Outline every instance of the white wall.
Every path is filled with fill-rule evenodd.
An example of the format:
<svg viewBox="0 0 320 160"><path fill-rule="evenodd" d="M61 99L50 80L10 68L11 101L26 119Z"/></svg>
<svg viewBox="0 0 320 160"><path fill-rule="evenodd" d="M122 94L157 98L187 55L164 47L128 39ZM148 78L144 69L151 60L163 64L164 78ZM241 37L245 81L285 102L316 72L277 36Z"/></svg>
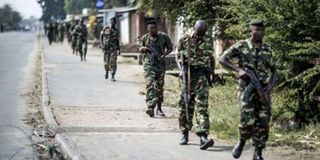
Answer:
<svg viewBox="0 0 320 160"><path fill-rule="evenodd" d="M130 32L129 25L129 13L123 13L121 17L120 18L120 42L122 45L126 45L129 44L129 37L130 33L128 32Z"/></svg>

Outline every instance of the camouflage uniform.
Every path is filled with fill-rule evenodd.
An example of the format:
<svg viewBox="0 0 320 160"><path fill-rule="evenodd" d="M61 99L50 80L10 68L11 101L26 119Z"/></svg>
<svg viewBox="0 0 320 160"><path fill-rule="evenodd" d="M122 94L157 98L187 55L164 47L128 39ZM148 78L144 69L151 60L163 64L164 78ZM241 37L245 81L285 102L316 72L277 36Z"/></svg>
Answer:
<svg viewBox="0 0 320 160"><path fill-rule="evenodd" d="M74 23L76 22L73 22L70 27L70 31L69 29L71 40L71 47L73 51L73 54L75 52L76 48L76 42L77 44L76 39L76 35L74 34L76 26L78 26Z"/></svg>
<svg viewBox="0 0 320 160"><path fill-rule="evenodd" d="M163 102L163 91L165 73L166 69L166 65L164 60L156 60L158 59L153 60L151 54L145 54L144 63L144 72L146 87L146 101L148 108L155 108L156 105L160 103L162 104ZM140 47L145 47L152 44L155 48L157 50L164 55L165 53L165 49L172 49L173 45L170 39L166 34L162 32L158 32L157 38L153 39L149 34L145 34L141 39L141 42Z"/></svg>
<svg viewBox="0 0 320 160"><path fill-rule="evenodd" d="M111 72L111 74L115 74L117 69L117 58L118 54L117 51L120 50L119 41L120 33L118 29L109 27L107 27L103 29L101 33L103 44L104 50L103 48L104 56L105 70Z"/></svg>
<svg viewBox="0 0 320 160"><path fill-rule="evenodd" d="M239 127L240 137L245 140L253 137L253 142L256 147L264 148L266 143L268 139L269 127L269 123L271 116L271 112L266 105L262 103L258 95L254 90L253 86L249 83L243 80L239 80L238 91L238 97L240 104L240 123ZM239 68L244 69L248 68L254 70L263 87L266 87L272 75L271 69L274 68L273 55L271 48L266 44L258 45L259 44L254 44L248 39L239 42L232 46L227 50L226 50L222 56L226 58L231 62L237 65Z"/></svg>
<svg viewBox="0 0 320 160"><path fill-rule="evenodd" d="M208 79L207 75L211 73L209 62L212 55L213 57L213 46L211 38L207 37L202 41L200 41L198 45L194 46L191 44L191 40L192 34L186 34L179 40L178 49L180 56L183 56L184 62L181 64L187 66L188 64L188 56L190 56L191 86L191 93L189 103L188 113L189 117L187 119L186 110L186 106L183 98L183 94L181 94L181 98L179 100L180 111L179 122L180 130L184 133L192 129L192 117L195 112L197 126L196 127L196 134L200 135L204 133L208 134L210 123L209 123L208 102L209 92L210 88Z"/></svg>
<svg viewBox="0 0 320 160"><path fill-rule="evenodd" d="M75 37L74 36L75 40L74 38L75 47L76 51L80 53L81 59L86 59L87 45L87 37L88 33L87 28L85 25L77 25L75 28L74 33L73 33Z"/></svg>

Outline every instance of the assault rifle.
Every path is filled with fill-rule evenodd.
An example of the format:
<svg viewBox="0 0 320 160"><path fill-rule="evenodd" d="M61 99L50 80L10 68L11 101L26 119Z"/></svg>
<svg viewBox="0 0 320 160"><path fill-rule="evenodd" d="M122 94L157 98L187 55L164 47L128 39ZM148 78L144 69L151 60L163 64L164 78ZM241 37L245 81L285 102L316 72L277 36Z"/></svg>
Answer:
<svg viewBox="0 0 320 160"><path fill-rule="evenodd" d="M182 84L183 82L182 89L182 94L185 105L186 111L186 120L189 121L189 104L191 96L191 81L190 83L191 78L190 61L190 57L188 54L188 65L184 64L185 62L184 58L185 59L184 55L181 55L181 61L182 79Z"/></svg>
<svg viewBox="0 0 320 160"><path fill-rule="evenodd" d="M161 61L162 59L162 53L157 50L152 44L148 44L146 47L149 49L149 53L151 54L151 62L154 63L156 62L154 61L158 61L156 60Z"/></svg>
<svg viewBox="0 0 320 160"><path fill-rule="evenodd" d="M266 94L263 87L262 86L258 78L257 77L256 73L253 69L247 68L245 68L245 70L248 74L250 78L249 85L252 85L255 89L259 96L262 101L263 104L267 105L268 109L271 109L271 104L270 100Z"/></svg>

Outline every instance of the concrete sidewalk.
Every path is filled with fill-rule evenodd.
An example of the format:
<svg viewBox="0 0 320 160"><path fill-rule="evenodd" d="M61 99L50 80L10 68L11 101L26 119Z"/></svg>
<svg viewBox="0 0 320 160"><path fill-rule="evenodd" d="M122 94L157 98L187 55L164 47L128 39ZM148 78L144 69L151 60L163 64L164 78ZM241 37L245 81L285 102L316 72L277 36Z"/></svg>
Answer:
<svg viewBox="0 0 320 160"><path fill-rule="evenodd" d="M233 159L231 155L232 146L217 142L215 146L205 151L199 150L199 138L192 134L190 138L190 145L184 146L179 145L180 134L178 128L178 113L176 109L170 108L164 108L167 118L149 118L144 112L146 108L144 97L138 93L144 90L143 70L141 66L131 63L125 63L129 60L119 57L118 73L116 78L118 82L112 82L104 79L104 71L101 51L97 49L89 49L88 54L87 62L80 62L80 58L73 55L71 49L66 45L55 44L52 46L45 45L44 58L44 65L47 75L50 100L54 115L58 124L63 128L75 144L82 155L89 160L156 160L193 160L198 159L209 160L228 160ZM245 152L241 159L252 159L252 152Z"/></svg>

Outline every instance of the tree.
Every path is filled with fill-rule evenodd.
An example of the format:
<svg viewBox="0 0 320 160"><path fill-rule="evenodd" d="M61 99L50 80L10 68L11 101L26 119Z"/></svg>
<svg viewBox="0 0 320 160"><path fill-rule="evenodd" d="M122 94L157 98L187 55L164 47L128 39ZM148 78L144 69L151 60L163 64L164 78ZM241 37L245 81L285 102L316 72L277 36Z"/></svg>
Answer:
<svg viewBox="0 0 320 160"><path fill-rule="evenodd" d="M96 0L65 0L65 4L64 8L67 13L70 14L80 14L82 13L82 9L87 8L95 8L95 6Z"/></svg>
<svg viewBox="0 0 320 160"><path fill-rule="evenodd" d="M49 22L53 20L63 20L65 18L66 14L64 10L64 0L38 0L38 2L42 8L43 12L43 14L41 18L44 22Z"/></svg>
<svg viewBox="0 0 320 160"><path fill-rule="evenodd" d="M15 11L9 4L5 4L4 6L0 7L0 24L2 24L8 29L13 29L17 28L19 23L21 22L22 18L22 17L19 12Z"/></svg>
<svg viewBox="0 0 320 160"><path fill-rule="evenodd" d="M320 67L309 63L309 59L320 58L320 34L318 34L320 27L320 4L319 0L186 0L182 1L178 0L139 0L138 5L142 13L152 9L158 16L164 16L173 21L179 21L186 27L190 27L198 19L203 19L207 20L210 26L217 25L222 33L220 35L222 39L232 39L237 40L249 37L249 22L253 19L259 18L264 20L267 25L267 33L265 39L272 47L274 51L277 67L279 74L277 89L279 94L283 92L282 96L274 110L275 114L275 118L285 115L291 115L285 120L293 119L301 124L304 122L309 122L320 121L320 110L315 101L314 103L313 97L320 94Z"/></svg>
<svg viewBox="0 0 320 160"><path fill-rule="evenodd" d="M283 114L291 113L289 118L293 119L301 124L311 122L320 121L320 111L317 104L314 100L314 96L320 95L320 70L319 66L315 66L309 63L311 59L320 57L320 35L318 34L320 21L320 2L316 0L271 0L267 1L263 0L229 0L229 5L224 8L226 15L220 18L221 22L226 25L225 34L235 39L241 39L248 36L248 24L251 19L258 18L262 19L266 22L268 30L267 29L266 41L271 44L274 50L277 62L277 66L279 73L278 85L277 90L285 93L275 113L275 117L279 117Z"/></svg>
<svg viewBox="0 0 320 160"><path fill-rule="evenodd" d="M82 13L82 9L87 8L95 9L96 8L95 5L97 1L98 0L65 0L65 11L69 14L80 14ZM125 6L128 4L128 0L105 0L105 8L109 8L121 6Z"/></svg>
<svg viewBox="0 0 320 160"><path fill-rule="evenodd" d="M141 11L145 12L151 9L156 13L156 16L164 16L172 21L177 21L181 22L184 26L189 27L193 25L195 21L199 19L203 19L207 21L210 26L213 26L216 22L217 18L221 16L222 12L222 8L226 3L222 0L182 0L184 1L176 0L141 0L137 2Z"/></svg>

